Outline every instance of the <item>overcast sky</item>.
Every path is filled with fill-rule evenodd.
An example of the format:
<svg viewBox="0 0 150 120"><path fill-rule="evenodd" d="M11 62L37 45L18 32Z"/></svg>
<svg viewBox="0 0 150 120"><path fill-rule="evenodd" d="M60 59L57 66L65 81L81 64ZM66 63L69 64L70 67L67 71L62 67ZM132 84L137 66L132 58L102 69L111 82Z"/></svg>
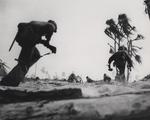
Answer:
<svg viewBox="0 0 150 120"><path fill-rule="evenodd" d="M149 53L150 51L150 34L149 36L150 28L150 22L147 15L144 13L144 9L143 0L0 0L0 35L1 39L0 50L0 58L4 60L10 67L9 71L18 63L13 60L19 56L20 48L17 43L15 43L10 53L8 50L14 38L17 31L17 24L21 22L28 22L32 20L42 21L46 21L51 19L57 22L58 28L58 32L52 36L51 44L57 47L57 54L54 54L44 57L38 61L37 66L37 74L41 77L45 76L41 72L41 70L44 66L51 76L56 75L61 76L62 72L66 72L66 74L70 74L72 72L84 76L88 75L94 79L100 79L103 77L104 71L110 75L114 75L115 73L108 72L107 67L107 63L109 56L110 58L108 42L112 43L112 40L107 36L103 32L106 27L105 23L107 19L113 18L116 20L119 14L126 13L129 18L132 25L136 26L138 32L145 36L145 40L140 42L139 40L139 45L143 47L143 50L140 52L142 57L143 63L142 65L138 65L134 68L132 73L134 78L138 78L147 74L150 73L150 63L149 65L150 57ZM48 50L42 46L38 46L38 47L42 54L47 52ZM35 70L35 64L28 73L33 74Z"/></svg>

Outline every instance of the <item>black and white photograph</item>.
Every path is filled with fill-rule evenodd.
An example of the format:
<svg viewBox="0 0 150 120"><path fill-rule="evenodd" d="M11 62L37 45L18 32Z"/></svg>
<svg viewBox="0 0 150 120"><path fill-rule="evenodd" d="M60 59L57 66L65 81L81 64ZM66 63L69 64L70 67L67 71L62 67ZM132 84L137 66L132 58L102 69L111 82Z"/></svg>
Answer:
<svg viewBox="0 0 150 120"><path fill-rule="evenodd" d="M0 0L0 87L0 120L150 120L150 33L150 0Z"/></svg>

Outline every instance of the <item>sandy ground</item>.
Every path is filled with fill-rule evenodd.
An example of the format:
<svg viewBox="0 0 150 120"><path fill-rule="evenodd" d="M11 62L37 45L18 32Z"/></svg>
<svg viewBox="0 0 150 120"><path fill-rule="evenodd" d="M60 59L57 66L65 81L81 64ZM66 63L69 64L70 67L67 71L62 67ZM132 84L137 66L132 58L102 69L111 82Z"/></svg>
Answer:
<svg viewBox="0 0 150 120"><path fill-rule="evenodd" d="M114 82L110 83L110 84L102 82L88 83L70 83L63 81L49 80L27 81L22 83L17 87L12 87L0 86L0 120L42 120L40 119L47 120L150 120L150 80L146 79L148 80L142 81L138 81L133 83L125 84Z"/></svg>

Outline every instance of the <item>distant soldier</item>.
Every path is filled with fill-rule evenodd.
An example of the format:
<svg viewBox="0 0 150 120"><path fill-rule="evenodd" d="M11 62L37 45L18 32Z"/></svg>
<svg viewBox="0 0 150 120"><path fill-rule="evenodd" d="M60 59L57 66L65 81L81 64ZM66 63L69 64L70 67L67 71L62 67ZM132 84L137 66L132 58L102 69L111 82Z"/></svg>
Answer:
<svg viewBox="0 0 150 120"><path fill-rule="evenodd" d="M91 77L86 76L86 79L88 83L93 83L95 81L90 78Z"/></svg>
<svg viewBox="0 0 150 120"><path fill-rule="evenodd" d="M130 71L131 71L131 67L133 67L133 63L131 59L127 53L126 50L127 50L126 47L122 46L120 48L119 46L118 52L115 53L109 58L108 63L108 67L109 69L107 70L112 71L113 69L111 67L111 62L114 61L113 66L117 68L117 69L118 74L120 77L121 75L124 80L125 78L124 72L125 74L125 67L127 62L127 66Z"/></svg>
<svg viewBox="0 0 150 120"><path fill-rule="evenodd" d="M105 73L103 77L104 82L110 83L111 79L106 73Z"/></svg>

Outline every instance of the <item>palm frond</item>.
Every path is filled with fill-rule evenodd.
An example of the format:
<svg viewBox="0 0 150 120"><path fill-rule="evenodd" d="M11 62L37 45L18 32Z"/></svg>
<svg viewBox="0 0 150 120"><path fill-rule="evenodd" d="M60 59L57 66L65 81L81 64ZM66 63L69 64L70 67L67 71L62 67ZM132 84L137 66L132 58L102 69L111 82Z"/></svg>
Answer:
<svg viewBox="0 0 150 120"><path fill-rule="evenodd" d="M138 51L138 49L137 48L133 48L132 46L132 52L133 52L137 53Z"/></svg>
<svg viewBox="0 0 150 120"><path fill-rule="evenodd" d="M144 47L141 47L133 45L132 47L140 50Z"/></svg>
<svg viewBox="0 0 150 120"><path fill-rule="evenodd" d="M144 39L144 36L140 34L138 34L136 40L139 40Z"/></svg>
<svg viewBox="0 0 150 120"><path fill-rule="evenodd" d="M110 54L114 54L115 52L113 48L110 48L109 52Z"/></svg>
<svg viewBox="0 0 150 120"><path fill-rule="evenodd" d="M129 21L129 19L126 14L119 14L118 16L118 20L120 23L124 22L128 23Z"/></svg>
<svg viewBox="0 0 150 120"><path fill-rule="evenodd" d="M118 24L120 25L121 29L127 37L128 37L133 33L131 32L136 30L135 27L130 25L129 21L130 21L126 14L120 14L118 17Z"/></svg>
<svg viewBox="0 0 150 120"><path fill-rule="evenodd" d="M104 31L105 34L110 37L111 36L112 36L110 31L109 28L106 28Z"/></svg>
<svg viewBox="0 0 150 120"><path fill-rule="evenodd" d="M135 55L135 59L140 65L142 63L141 56L139 55Z"/></svg>
<svg viewBox="0 0 150 120"><path fill-rule="evenodd" d="M144 1L145 7L145 13L148 14L148 15L150 19L150 0L146 0Z"/></svg>
<svg viewBox="0 0 150 120"><path fill-rule="evenodd" d="M115 40L115 36L110 29L111 28L106 28L104 32L107 36L114 40Z"/></svg>
<svg viewBox="0 0 150 120"><path fill-rule="evenodd" d="M136 27L134 25L132 28L133 31L136 31Z"/></svg>
<svg viewBox="0 0 150 120"><path fill-rule="evenodd" d="M114 20L112 19L108 19L106 22L106 24L110 26L111 25L116 25Z"/></svg>

